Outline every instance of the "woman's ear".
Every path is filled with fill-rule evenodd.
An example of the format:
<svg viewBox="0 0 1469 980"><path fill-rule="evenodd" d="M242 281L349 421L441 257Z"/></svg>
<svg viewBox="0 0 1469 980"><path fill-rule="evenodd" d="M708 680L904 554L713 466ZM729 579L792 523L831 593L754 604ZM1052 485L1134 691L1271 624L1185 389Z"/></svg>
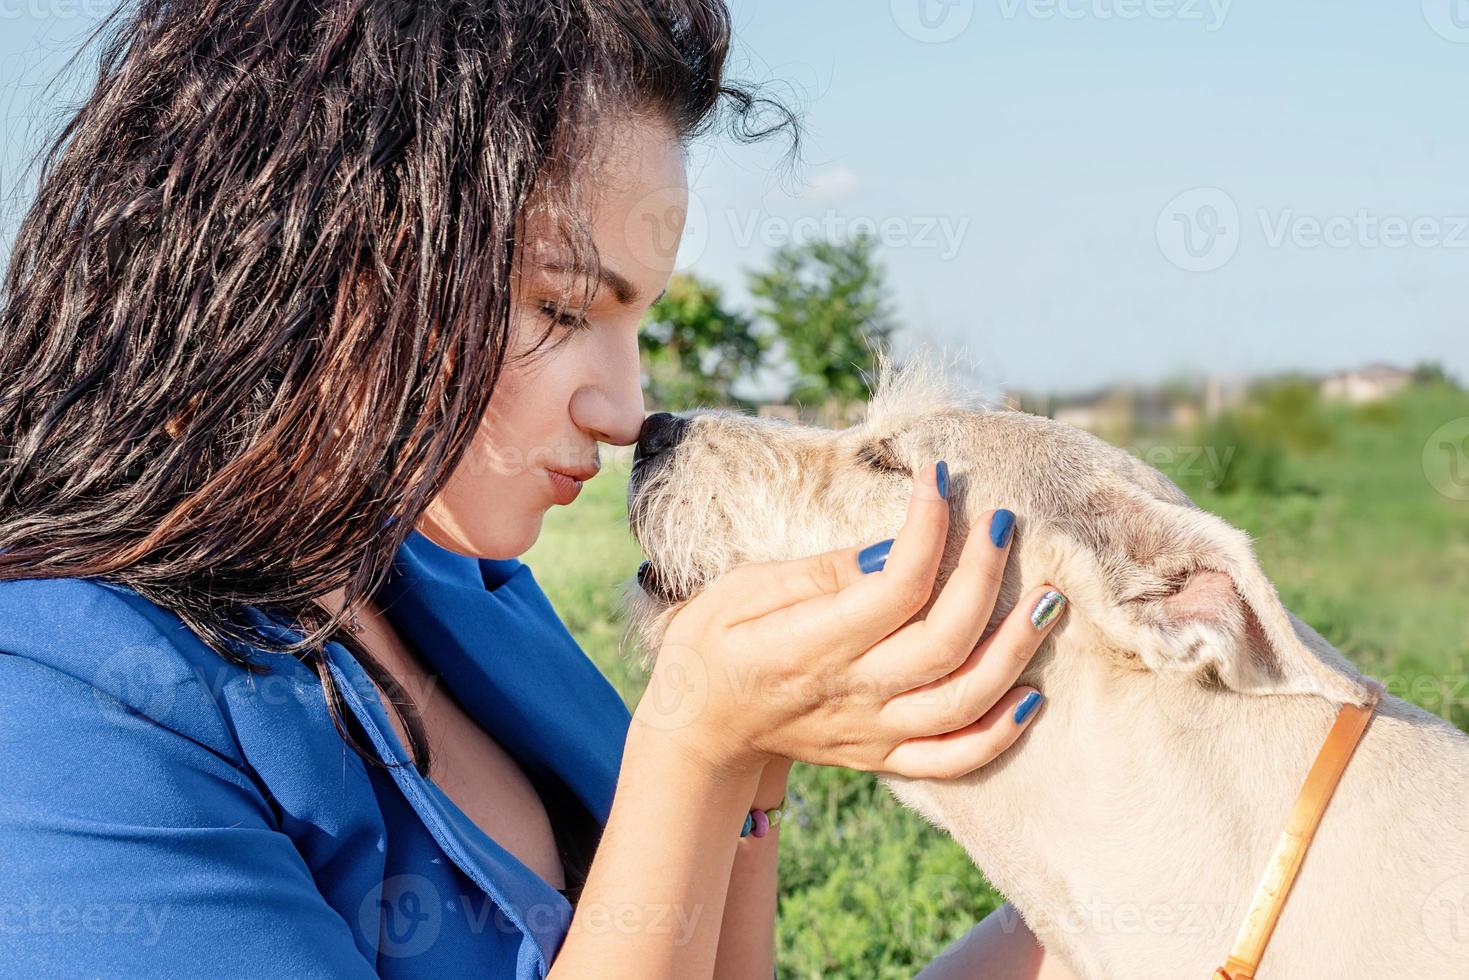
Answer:
<svg viewBox="0 0 1469 980"><path fill-rule="evenodd" d="M1315 694L1336 702L1366 703L1369 692L1345 658L1324 656L1303 642L1275 590L1257 562L1247 536L1218 517L1192 506L1170 503L1139 495L1120 502L1106 522L1110 534L1093 538L1103 551L1102 563L1117 604L1104 629L1153 671L1185 671L1243 694Z"/></svg>

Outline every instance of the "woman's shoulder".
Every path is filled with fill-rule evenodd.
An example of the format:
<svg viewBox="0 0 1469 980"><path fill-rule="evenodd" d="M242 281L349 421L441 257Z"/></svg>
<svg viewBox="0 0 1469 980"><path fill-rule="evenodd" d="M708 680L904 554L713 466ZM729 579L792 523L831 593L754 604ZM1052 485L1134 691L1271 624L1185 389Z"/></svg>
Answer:
<svg viewBox="0 0 1469 980"><path fill-rule="evenodd" d="M13 726L29 713L45 713L46 703L25 697L26 691L46 691L46 699L70 695L103 712L120 713L170 730L238 765L247 763L239 737L254 713L302 708L311 702L311 684L321 693L313 672L297 659L281 654L268 658L269 670L263 674L226 660L204 643L178 616L127 587L99 579L66 577L0 581L0 661L10 662L4 700Z"/></svg>
<svg viewBox="0 0 1469 980"><path fill-rule="evenodd" d="M291 699L245 695L260 678L216 655L174 615L134 592L91 580L61 578L0 581L0 837L7 846L0 864L0 894L23 896L25 922L6 941L10 960L71 975L220 973L249 961L260 975L370 976L375 935L361 930L354 914L382 877L382 822L366 775L344 763L345 753L282 717ZM87 941L77 928L77 922L106 924L107 942Z"/></svg>

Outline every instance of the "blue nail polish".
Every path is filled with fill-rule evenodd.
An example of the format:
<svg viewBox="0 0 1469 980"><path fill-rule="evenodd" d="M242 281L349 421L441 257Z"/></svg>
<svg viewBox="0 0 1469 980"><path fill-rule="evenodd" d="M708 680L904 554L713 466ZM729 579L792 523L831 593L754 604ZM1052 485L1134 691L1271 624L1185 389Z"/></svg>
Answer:
<svg viewBox="0 0 1469 980"><path fill-rule="evenodd" d="M991 521L989 531L992 542L997 548L1004 548L1008 544L1014 527L1015 515L1009 509L999 509L994 514Z"/></svg>
<svg viewBox="0 0 1469 980"><path fill-rule="evenodd" d="M947 463L943 460L939 460L936 466L936 486L940 497L944 499L948 499L949 481L949 477Z"/></svg>
<svg viewBox="0 0 1469 980"><path fill-rule="evenodd" d="M1014 713L1013 717L1016 724L1021 724L1030 716L1043 700L1043 695L1037 691L1030 691L1018 705Z"/></svg>
<svg viewBox="0 0 1469 980"><path fill-rule="evenodd" d="M887 556L895 539L890 538L869 546L858 553L857 560L859 567L863 573L870 573L878 571L884 567Z"/></svg>

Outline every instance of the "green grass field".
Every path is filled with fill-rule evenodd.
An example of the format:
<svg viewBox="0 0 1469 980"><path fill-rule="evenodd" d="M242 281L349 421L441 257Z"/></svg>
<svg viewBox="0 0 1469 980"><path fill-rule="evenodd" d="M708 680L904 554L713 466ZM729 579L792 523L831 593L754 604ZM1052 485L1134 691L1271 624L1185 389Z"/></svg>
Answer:
<svg viewBox="0 0 1469 980"><path fill-rule="evenodd" d="M1411 390L1391 401L1364 408L1313 405L1261 411L1238 426L1140 440L1133 450L1171 474L1203 506L1251 533L1264 566L1290 608L1396 693L1469 728L1469 503L1439 491L1444 475L1425 471L1424 452L1431 433L1452 420L1469 418L1469 394L1441 387ZM796 824L782 835L779 970L782 978L908 978L1001 901L956 844L892 800L870 775L797 764L791 778ZM609 467L570 508L554 508L535 547L525 557L572 633L632 705L643 688L640 670L618 646L624 630L615 615L618 593L643 558L626 527L625 468Z"/></svg>

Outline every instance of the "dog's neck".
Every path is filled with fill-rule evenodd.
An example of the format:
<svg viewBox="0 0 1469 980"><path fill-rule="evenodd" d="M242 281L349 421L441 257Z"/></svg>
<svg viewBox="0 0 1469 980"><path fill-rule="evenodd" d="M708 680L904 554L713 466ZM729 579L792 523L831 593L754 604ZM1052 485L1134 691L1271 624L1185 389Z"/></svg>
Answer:
<svg viewBox="0 0 1469 980"><path fill-rule="evenodd" d="M953 833L992 881L1023 914L1044 945L1061 953L1087 977L1143 976L1206 977L1231 945L1300 787L1340 707L1322 698L1303 696L1260 697L1200 688L1190 679L1115 668L1092 652L1061 650L1033 678L1048 695L1047 705L1016 746L969 777L948 783L890 781L896 795ZM1353 804L1371 791L1372 759L1349 768L1313 848L1319 866L1376 828L1362 828L1380 814ZM1399 714L1404 702L1385 698L1384 713ZM1276 936L1300 925L1299 920L1284 920ZM1292 901L1309 906L1316 898L1292 893ZM1155 973L1135 969L1144 955Z"/></svg>

